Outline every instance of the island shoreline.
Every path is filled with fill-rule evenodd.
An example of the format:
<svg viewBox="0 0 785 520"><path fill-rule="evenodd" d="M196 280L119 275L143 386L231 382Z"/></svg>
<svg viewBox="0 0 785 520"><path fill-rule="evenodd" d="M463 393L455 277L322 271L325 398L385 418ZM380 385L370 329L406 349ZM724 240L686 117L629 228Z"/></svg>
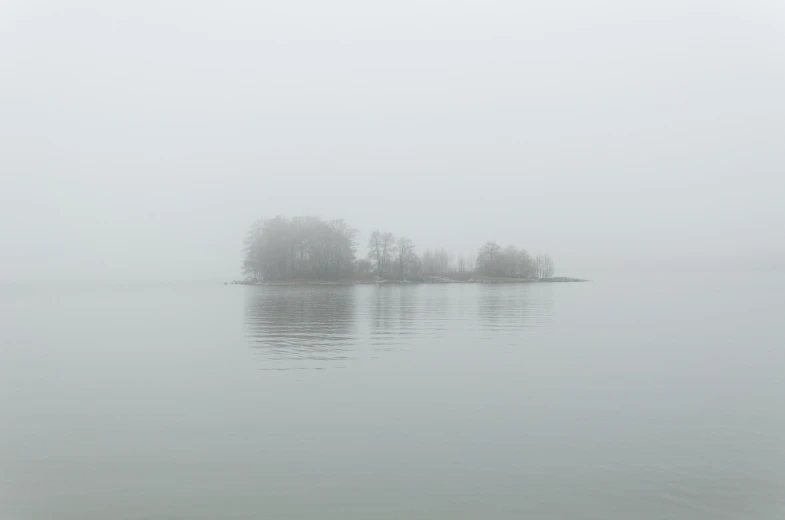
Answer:
<svg viewBox="0 0 785 520"><path fill-rule="evenodd" d="M494 279L476 279L460 280L437 277L433 279L423 280L390 280L386 279L366 280L335 280L331 281L307 280L273 281L238 280L230 282L225 282L225 285L272 286L337 286L360 285L427 285L450 284L521 284L578 283L588 282L591 280L569 277L558 277L538 279L534 278Z"/></svg>

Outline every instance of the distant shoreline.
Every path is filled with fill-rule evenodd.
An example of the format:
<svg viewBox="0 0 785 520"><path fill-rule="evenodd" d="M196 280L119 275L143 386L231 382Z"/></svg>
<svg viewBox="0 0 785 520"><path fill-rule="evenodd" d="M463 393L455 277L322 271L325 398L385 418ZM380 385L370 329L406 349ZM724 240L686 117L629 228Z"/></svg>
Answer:
<svg viewBox="0 0 785 520"><path fill-rule="evenodd" d="M304 286L327 285L421 285L448 284L517 284L566 283L588 282L590 280L568 277L538 278L491 278L485 277L471 278L467 280L459 280L440 277L433 277L426 279L413 281L380 279L376 280L342 280L330 281L308 280L274 281L240 281L224 282L225 285L275 286Z"/></svg>

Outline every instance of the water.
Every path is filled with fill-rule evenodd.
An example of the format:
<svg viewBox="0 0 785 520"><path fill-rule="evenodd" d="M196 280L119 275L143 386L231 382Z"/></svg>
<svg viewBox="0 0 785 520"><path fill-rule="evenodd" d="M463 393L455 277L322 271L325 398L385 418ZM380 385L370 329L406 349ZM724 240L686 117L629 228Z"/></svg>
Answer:
<svg viewBox="0 0 785 520"><path fill-rule="evenodd" d="M785 517L785 334L783 324L785 278L776 275L743 277L602 278L588 284L307 287L249 287L214 285L111 286L5 286L0 291L0 516L6 519L378 519L770 519Z"/></svg>

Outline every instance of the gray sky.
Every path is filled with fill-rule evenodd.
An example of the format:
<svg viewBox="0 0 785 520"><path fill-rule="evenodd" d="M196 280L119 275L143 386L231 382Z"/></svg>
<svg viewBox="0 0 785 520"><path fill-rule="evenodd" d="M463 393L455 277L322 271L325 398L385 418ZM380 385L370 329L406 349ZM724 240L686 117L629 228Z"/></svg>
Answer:
<svg viewBox="0 0 785 520"><path fill-rule="evenodd" d="M585 266L717 261L785 264L785 4L779 1L663 0L655 2L562 0L539 2L514 0L280 1L67 1L5 0L0 13L0 280L227 279L239 277L240 243L250 220L280 214L343 217L360 230L361 250L374 227L412 237L420 249L437 246L465 254L491 239L553 254L560 274L581 275Z"/></svg>

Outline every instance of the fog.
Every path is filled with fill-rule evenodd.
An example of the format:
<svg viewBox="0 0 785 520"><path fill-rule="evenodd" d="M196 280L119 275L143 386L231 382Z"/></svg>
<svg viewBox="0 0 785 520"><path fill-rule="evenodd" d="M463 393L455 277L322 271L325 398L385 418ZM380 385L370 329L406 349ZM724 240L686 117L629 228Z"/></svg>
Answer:
<svg viewBox="0 0 785 520"><path fill-rule="evenodd" d="M352 1L206 1L67 2L10 0L0 10L0 281L230 279L239 277L242 240L249 224L258 217L305 215L345 219L359 231L360 256L374 228L411 237L418 248L439 247L467 255L490 239L552 254L560 274L580 276L599 267L722 265L776 268L785 266L785 95L785 8L779 1L555 1L551 2L402 0L388 3Z"/></svg>

